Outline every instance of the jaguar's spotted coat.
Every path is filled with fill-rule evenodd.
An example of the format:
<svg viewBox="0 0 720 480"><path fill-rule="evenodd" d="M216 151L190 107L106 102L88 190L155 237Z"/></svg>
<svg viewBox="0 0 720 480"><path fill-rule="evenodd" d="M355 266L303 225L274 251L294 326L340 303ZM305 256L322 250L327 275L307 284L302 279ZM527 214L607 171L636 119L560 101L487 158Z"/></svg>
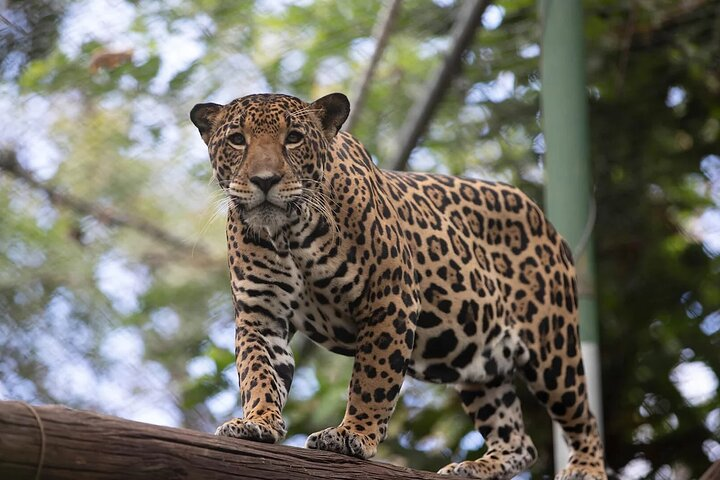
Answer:
<svg viewBox="0 0 720 480"><path fill-rule="evenodd" d="M464 407L490 448L481 459L448 465L440 471L469 477L507 479L535 462L536 450L524 431L519 402L511 379L517 369L539 400L562 427L572 450L569 463L558 479L605 479L602 448L596 422L589 410L578 337L576 278L569 248L532 200L515 188L502 184L431 174L379 171L362 145L348 133L337 133L350 109L343 94L331 94L310 104L286 95L264 94L244 97L225 105L201 104L192 109L191 118L207 144L217 181L231 198L227 228L230 270L236 320L236 353L244 418L231 419L217 429L220 435L272 442L280 440L286 432L281 413L292 381L294 362L288 343L296 329L332 351L355 357L346 412L341 425L309 435L306 446L367 458L373 456L387 429L405 374L431 382L454 384Z"/></svg>

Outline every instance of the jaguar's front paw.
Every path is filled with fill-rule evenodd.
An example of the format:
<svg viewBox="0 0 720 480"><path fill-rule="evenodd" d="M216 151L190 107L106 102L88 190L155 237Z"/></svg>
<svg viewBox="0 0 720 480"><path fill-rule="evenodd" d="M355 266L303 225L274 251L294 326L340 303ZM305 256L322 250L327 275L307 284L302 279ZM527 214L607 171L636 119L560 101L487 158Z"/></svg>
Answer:
<svg viewBox="0 0 720 480"><path fill-rule="evenodd" d="M254 419L235 418L226 422L217 428L215 435L244 439L268 443L276 443L282 439L286 433L286 428L283 421L272 424L260 418Z"/></svg>
<svg viewBox="0 0 720 480"><path fill-rule="evenodd" d="M343 426L328 428L319 432L314 433L309 436L306 442L306 448L325 450L365 459L372 457L376 454L378 441L371 438L367 435L354 432Z"/></svg>
<svg viewBox="0 0 720 480"><path fill-rule="evenodd" d="M514 470L495 457L495 459L489 458L482 458L477 461L464 461L457 463L452 463L439 470L438 473L444 475L450 475L468 478L474 478L488 480L504 480L514 478L515 474Z"/></svg>
<svg viewBox="0 0 720 480"><path fill-rule="evenodd" d="M607 475L602 468L583 467L575 466L569 466L562 470L555 476L555 480L607 480Z"/></svg>

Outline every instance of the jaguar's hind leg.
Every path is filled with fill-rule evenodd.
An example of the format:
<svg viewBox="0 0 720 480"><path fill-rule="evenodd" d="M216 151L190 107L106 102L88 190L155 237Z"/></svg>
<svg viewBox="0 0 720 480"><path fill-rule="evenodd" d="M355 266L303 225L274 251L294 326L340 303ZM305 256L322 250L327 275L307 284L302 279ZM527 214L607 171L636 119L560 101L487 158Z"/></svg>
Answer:
<svg viewBox="0 0 720 480"><path fill-rule="evenodd" d="M466 477L499 480L509 479L530 467L537 458L537 452L529 436L525 434L520 403L510 378L498 377L492 381L482 385L466 384L457 386L465 410L470 416L476 428L484 437L488 450L479 460L449 464L438 472L444 474L452 474Z"/></svg>
<svg viewBox="0 0 720 480"><path fill-rule="evenodd" d="M544 367L540 366L534 356L523 370L530 389L547 409L551 416L562 428L570 450L568 465L556 475L555 480L607 480L604 465L604 454L597 421L590 411L583 364L579 354L567 355L564 367L559 361L559 357L549 357ZM574 342L575 335L569 335L570 340Z"/></svg>

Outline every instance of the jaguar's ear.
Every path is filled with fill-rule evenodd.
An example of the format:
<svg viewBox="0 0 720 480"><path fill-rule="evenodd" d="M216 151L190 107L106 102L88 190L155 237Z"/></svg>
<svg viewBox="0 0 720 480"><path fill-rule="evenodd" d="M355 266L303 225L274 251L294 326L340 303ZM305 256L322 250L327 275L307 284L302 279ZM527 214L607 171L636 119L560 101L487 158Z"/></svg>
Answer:
<svg viewBox="0 0 720 480"><path fill-rule="evenodd" d="M316 113L321 122L324 134L327 140L331 141L338 132L350 113L350 104L348 99L343 93L332 93L321 98L312 103L311 107Z"/></svg>
<svg viewBox="0 0 720 480"><path fill-rule="evenodd" d="M192 122L198 129L201 136L205 142L207 144L212 133L216 126L215 122L222 106L214 103L204 103L195 105L190 112L190 118Z"/></svg>

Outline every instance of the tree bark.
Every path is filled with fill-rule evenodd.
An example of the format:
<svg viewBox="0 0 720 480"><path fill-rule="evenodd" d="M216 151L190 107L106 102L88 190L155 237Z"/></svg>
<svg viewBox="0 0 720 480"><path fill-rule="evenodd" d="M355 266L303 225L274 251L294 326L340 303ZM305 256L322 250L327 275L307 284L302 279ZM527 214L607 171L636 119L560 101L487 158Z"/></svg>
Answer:
<svg viewBox="0 0 720 480"><path fill-rule="evenodd" d="M31 406L21 402L0 402L0 478L18 480L40 478L45 480L170 479L284 479L383 480L387 479L444 480L455 478L326 452L226 438L189 430L151 425L99 414L71 409L61 406Z"/></svg>
<svg viewBox="0 0 720 480"><path fill-rule="evenodd" d="M720 480L720 459L712 464L708 470L704 473L700 480Z"/></svg>

